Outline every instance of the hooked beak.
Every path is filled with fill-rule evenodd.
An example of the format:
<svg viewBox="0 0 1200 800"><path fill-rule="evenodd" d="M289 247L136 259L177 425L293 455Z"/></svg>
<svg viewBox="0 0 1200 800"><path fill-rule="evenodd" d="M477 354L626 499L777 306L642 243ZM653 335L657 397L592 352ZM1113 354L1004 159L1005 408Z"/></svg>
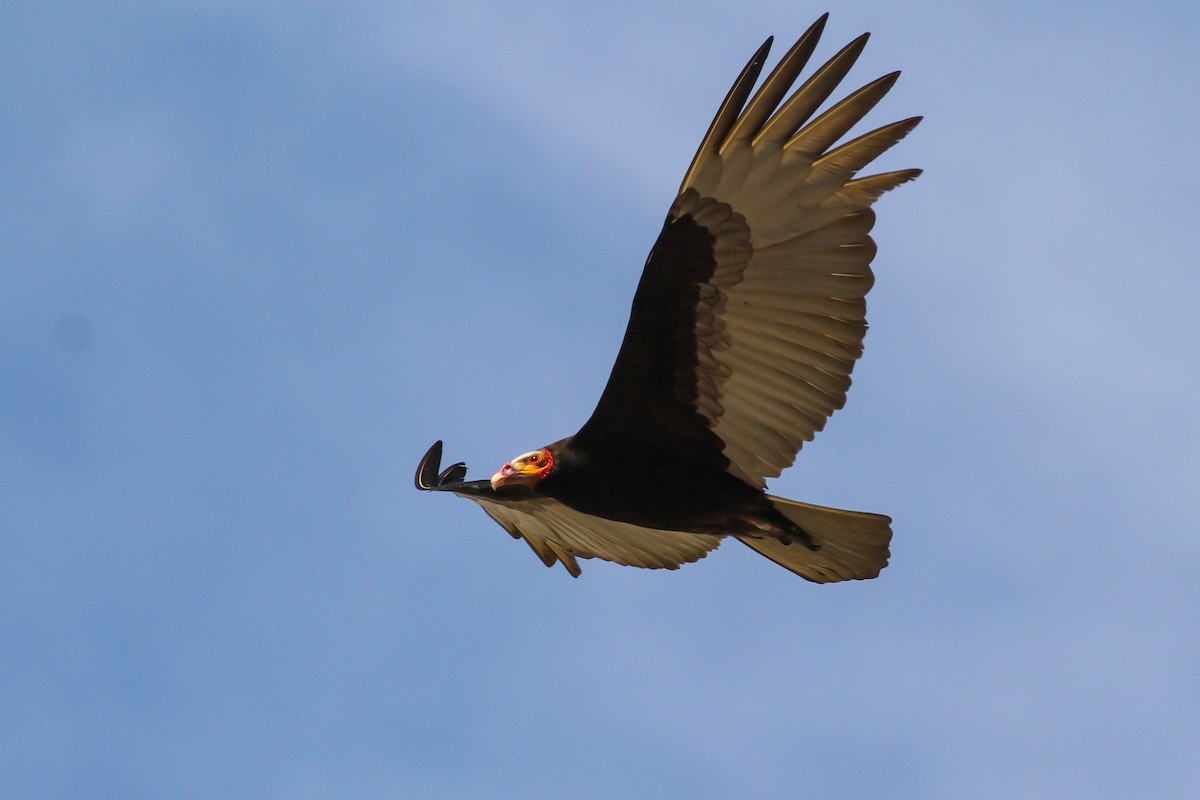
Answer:
<svg viewBox="0 0 1200 800"><path fill-rule="evenodd" d="M513 486L523 486L531 490L536 483L538 478L538 470L535 466L528 464L515 468L512 463L506 463L498 472L493 475L490 481L493 490L499 490L504 487Z"/></svg>

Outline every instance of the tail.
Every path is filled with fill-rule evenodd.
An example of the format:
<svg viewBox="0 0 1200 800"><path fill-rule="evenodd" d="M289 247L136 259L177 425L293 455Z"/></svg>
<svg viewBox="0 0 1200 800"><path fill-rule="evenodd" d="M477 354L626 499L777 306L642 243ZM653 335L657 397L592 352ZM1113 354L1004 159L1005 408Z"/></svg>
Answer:
<svg viewBox="0 0 1200 800"><path fill-rule="evenodd" d="M813 551L797 543L786 545L775 539L736 537L752 549L776 563L810 581L824 583L876 577L888 563L891 519L887 516L822 507L777 497L768 496L778 511L812 535L821 548Z"/></svg>

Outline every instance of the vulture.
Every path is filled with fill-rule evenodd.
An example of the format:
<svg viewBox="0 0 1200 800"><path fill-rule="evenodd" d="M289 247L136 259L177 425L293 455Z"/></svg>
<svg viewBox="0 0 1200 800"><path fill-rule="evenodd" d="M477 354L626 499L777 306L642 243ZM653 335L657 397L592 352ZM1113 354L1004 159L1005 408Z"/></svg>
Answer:
<svg viewBox="0 0 1200 800"><path fill-rule="evenodd" d="M560 562L572 576L580 576L579 559L597 558L628 566L673 569L703 558L729 536L809 581L822 583L876 577L888 563L892 521L887 516L817 506L770 495L764 483L792 465L799 450L843 404L866 333L865 296L873 283L872 205L883 193L917 177L921 170L908 169L858 176L858 172L915 128L920 116L895 122L839 143L894 85L899 73L882 76L819 112L867 44L868 33L852 41L793 89L816 46L828 15L823 15L795 44L754 91L773 39L762 44L735 81L703 138L644 266L618 356L595 410L576 434L512 458L488 480L467 481L462 462L441 470L442 441L435 442L420 463L414 480L419 490L454 493L473 501L515 538L524 540L548 568Z"/></svg>

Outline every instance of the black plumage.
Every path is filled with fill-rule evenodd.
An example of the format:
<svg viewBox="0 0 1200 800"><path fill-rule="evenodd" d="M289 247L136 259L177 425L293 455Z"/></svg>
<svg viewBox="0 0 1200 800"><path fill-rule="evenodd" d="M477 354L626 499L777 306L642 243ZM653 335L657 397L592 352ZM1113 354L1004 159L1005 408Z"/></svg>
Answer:
<svg viewBox="0 0 1200 800"><path fill-rule="evenodd" d="M525 539L548 566L560 562L578 576L578 558L597 557L633 566L674 568L702 557L730 535L801 576L819 582L874 577L888 563L891 520L883 516L814 506L767 495L764 482L791 464L800 448L843 403L865 331L865 295L873 283L872 204L882 193L920 174L913 169L856 178L856 172L914 128L919 117L893 123L834 147L892 86L898 73L876 80L814 117L865 46L865 35L845 47L787 97L820 37L824 16L794 45L751 98L771 41L762 46L731 88L694 159L642 272L621 349L596 409L577 434L513 459L489 481L465 481L465 466L458 463L439 473L441 443L434 444L417 470L418 489L453 492L476 502L515 537Z"/></svg>

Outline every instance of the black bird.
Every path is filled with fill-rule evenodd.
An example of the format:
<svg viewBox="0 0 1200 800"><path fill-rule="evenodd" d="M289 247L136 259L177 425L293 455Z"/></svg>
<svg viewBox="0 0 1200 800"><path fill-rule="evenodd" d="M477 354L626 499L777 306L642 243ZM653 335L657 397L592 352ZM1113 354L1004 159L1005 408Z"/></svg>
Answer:
<svg viewBox="0 0 1200 800"><path fill-rule="evenodd" d="M575 435L512 459L488 481L465 482L466 466L457 463L439 474L442 442L433 445L417 469L418 489L455 492L477 503L515 538L523 538L548 567L560 561L574 577L580 574L578 558L599 558L631 566L672 569L703 557L729 535L807 580L825 582L876 577L889 561L890 518L810 505L766 494L765 479L778 476L844 400L866 331L865 296L873 283L872 204L885 192L920 175L914 168L856 178L856 173L915 128L919 116L893 123L834 146L893 87L899 72L877 79L816 115L864 49L867 33L852 41L788 95L813 52L827 18L825 14L801 37L750 98L772 41L768 38L736 79L698 149L643 270L623 342L605 390L592 416Z"/></svg>

